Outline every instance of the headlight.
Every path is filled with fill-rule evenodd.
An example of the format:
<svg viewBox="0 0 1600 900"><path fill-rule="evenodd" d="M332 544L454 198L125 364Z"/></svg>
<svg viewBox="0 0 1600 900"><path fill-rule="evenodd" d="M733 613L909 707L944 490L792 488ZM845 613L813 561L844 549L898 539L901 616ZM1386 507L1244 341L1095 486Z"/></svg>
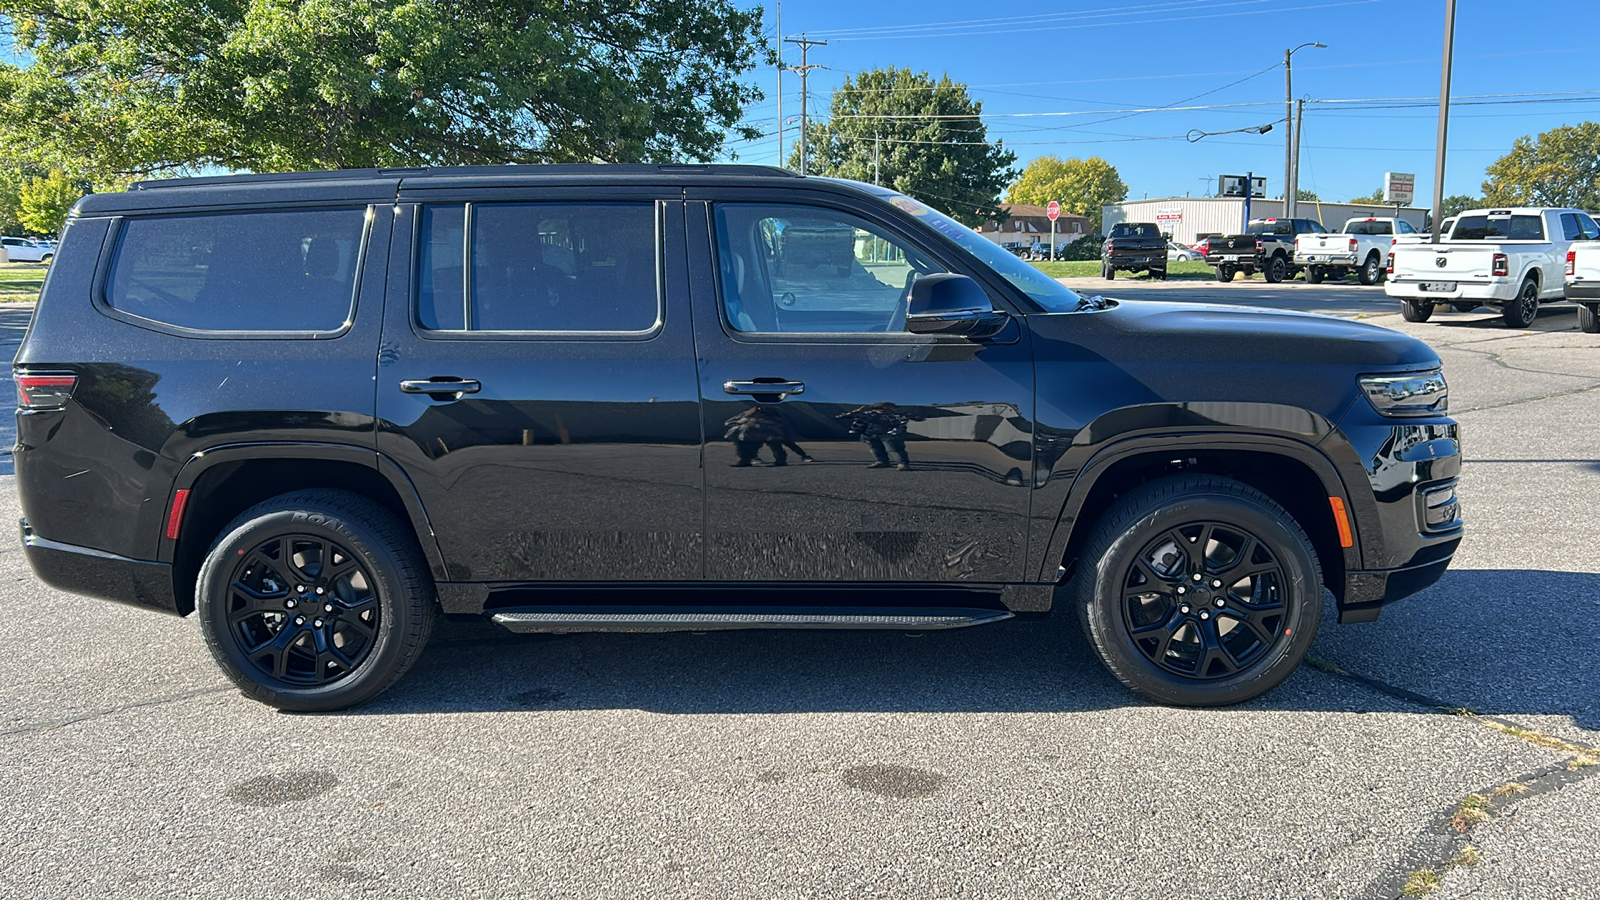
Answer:
<svg viewBox="0 0 1600 900"><path fill-rule="evenodd" d="M1384 376L1363 376L1358 380L1368 400L1377 411L1386 416L1426 416L1442 414L1448 410L1448 388L1441 369L1436 369L1424 373Z"/></svg>

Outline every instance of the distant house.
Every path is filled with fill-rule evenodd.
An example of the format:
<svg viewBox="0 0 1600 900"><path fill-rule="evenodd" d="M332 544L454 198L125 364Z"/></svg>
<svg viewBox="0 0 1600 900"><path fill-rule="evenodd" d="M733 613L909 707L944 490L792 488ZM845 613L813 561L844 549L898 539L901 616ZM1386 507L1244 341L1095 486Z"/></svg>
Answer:
<svg viewBox="0 0 1600 900"><path fill-rule="evenodd" d="M1004 203L999 206L1008 214L1004 221L988 220L976 229L979 234L1005 248L1027 247L1036 242L1049 243L1051 224L1044 206ZM1090 221L1087 217L1063 211L1055 222L1057 246L1069 243L1091 233Z"/></svg>

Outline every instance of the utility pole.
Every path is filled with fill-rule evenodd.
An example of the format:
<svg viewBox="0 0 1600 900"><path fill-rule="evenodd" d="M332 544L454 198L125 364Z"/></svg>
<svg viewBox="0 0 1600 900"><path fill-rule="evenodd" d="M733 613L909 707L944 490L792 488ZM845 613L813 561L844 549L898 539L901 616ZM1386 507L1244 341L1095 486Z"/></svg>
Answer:
<svg viewBox="0 0 1600 900"><path fill-rule="evenodd" d="M778 167L785 165L784 151L783 76L784 71L783 58L783 32L781 26L781 2L777 2L776 7L776 29L778 41L777 102L777 115Z"/></svg>
<svg viewBox="0 0 1600 900"><path fill-rule="evenodd" d="M808 51L811 46L826 46L828 42L808 40L803 33L801 39L787 39L785 43L793 43L801 48L802 56L801 66L791 67L787 70L798 72L801 78L801 99L802 109L800 117L800 175L807 175L807 162L808 94L807 75L812 68L825 68L825 66L808 64Z"/></svg>
<svg viewBox="0 0 1600 900"><path fill-rule="evenodd" d="M874 164L873 183L877 186L881 186L880 175L881 133L875 133L874 156Z"/></svg>
<svg viewBox="0 0 1600 900"><path fill-rule="evenodd" d="M1301 99L1296 102L1296 109L1293 132L1293 152L1291 170L1292 177L1285 196L1292 194L1296 200L1288 217L1296 217L1298 210L1298 188L1301 142L1305 101Z"/></svg>
<svg viewBox="0 0 1600 900"><path fill-rule="evenodd" d="M1294 126L1292 104L1292 50L1286 49L1284 61L1285 71L1285 148L1284 205L1285 217L1292 218L1296 215L1293 181L1293 164Z"/></svg>
<svg viewBox="0 0 1600 900"><path fill-rule="evenodd" d="M1449 105L1451 85L1454 28L1456 0L1446 0L1444 39L1436 153L1435 177L1430 242L1435 244L1439 242L1443 202Z"/></svg>

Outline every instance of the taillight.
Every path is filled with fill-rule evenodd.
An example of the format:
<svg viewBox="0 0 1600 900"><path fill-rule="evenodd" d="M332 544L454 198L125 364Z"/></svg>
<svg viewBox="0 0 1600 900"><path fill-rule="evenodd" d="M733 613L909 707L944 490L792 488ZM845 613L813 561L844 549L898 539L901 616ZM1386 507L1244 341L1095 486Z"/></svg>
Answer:
<svg viewBox="0 0 1600 900"><path fill-rule="evenodd" d="M1358 248L1358 241L1354 238L1350 238L1348 242L1348 252L1355 253Z"/></svg>
<svg viewBox="0 0 1600 900"><path fill-rule="evenodd" d="M1575 251L1569 250L1566 255L1566 259L1565 274L1569 276L1575 275Z"/></svg>
<svg viewBox="0 0 1600 900"><path fill-rule="evenodd" d="M1259 255L1264 249L1264 244L1262 240L1258 238L1255 242L1255 250Z"/></svg>
<svg viewBox="0 0 1600 900"><path fill-rule="evenodd" d="M1492 261L1492 275L1497 276L1505 276L1509 274L1509 262L1507 254L1501 253L1494 253Z"/></svg>
<svg viewBox="0 0 1600 900"><path fill-rule="evenodd" d="M1113 251L1115 246L1114 241L1109 240L1104 243L1104 252L1109 255Z"/></svg>
<svg viewBox="0 0 1600 900"><path fill-rule="evenodd" d="M1393 253L1392 250L1387 256L1386 269L1386 273L1392 276L1394 273L1394 266Z"/></svg>
<svg viewBox="0 0 1600 900"><path fill-rule="evenodd" d="M18 407L24 409L51 409L63 407L71 395L77 380L75 375L61 374L37 374L18 372L15 376L18 398Z"/></svg>

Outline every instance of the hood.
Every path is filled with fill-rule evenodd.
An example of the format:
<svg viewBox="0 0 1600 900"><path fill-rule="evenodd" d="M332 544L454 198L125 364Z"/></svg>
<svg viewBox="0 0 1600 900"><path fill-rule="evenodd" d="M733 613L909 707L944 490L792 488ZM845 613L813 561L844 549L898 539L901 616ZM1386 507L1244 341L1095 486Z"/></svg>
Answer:
<svg viewBox="0 0 1600 900"><path fill-rule="evenodd" d="M1152 301L1119 301L1107 310L1066 313L1029 314L1026 319L1036 339L1036 352L1042 360L1061 353L1070 359L1085 350L1109 359L1171 363L1178 359L1211 362L1347 365L1367 370L1424 368L1440 364L1437 354L1422 341L1389 329L1352 320L1316 314L1238 306Z"/></svg>

